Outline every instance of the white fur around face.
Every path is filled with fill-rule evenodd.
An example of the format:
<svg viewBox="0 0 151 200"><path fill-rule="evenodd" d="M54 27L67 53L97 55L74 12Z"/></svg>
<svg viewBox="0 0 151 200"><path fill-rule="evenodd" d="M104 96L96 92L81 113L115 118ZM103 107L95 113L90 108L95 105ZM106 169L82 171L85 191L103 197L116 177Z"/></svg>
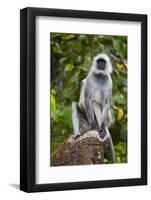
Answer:
<svg viewBox="0 0 151 200"><path fill-rule="evenodd" d="M112 66L109 56L106 54L103 53L99 54L95 57L94 58L92 64L92 71L98 74L101 73L105 74L109 74L112 73ZM98 62L95 62L99 59L104 59L106 62L106 66L105 70L101 70L97 69L96 63Z"/></svg>

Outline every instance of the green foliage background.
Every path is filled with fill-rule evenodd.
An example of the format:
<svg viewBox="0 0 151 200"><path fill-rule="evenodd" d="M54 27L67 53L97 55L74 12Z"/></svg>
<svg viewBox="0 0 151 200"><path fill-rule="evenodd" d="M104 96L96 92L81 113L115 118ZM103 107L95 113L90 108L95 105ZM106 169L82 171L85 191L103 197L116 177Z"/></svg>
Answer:
<svg viewBox="0 0 151 200"><path fill-rule="evenodd" d="M112 36L77 34L50 33L51 59L51 90L50 101L51 123L51 153L53 153L61 143L62 143L72 134L71 107L72 101L78 101L80 92L81 82L87 75L91 66L92 58L99 53L103 52L108 54L111 58L113 66L112 81L113 79L113 93L111 107L112 119L112 123L110 129L112 136L115 151L116 155L116 163L122 163L127 162L127 63L127 36ZM110 161L106 151L106 162L109 163Z"/></svg>

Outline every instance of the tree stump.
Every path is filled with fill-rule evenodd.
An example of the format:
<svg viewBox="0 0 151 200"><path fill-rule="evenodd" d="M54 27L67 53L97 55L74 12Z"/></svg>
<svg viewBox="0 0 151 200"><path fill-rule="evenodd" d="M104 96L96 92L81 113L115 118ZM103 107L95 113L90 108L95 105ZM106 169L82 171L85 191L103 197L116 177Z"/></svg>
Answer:
<svg viewBox="0 0 151 200"><path fill-rule="evenodd" d="M78 165L98 164L103 164L104 162L104 149L103 144L100 139L99 134L97 131L89 131L87 132L76 139L72 136L66 140L63 144L60 145L56 151L56 152L53 153L51 157L51 166L59 166Z"/></svg>

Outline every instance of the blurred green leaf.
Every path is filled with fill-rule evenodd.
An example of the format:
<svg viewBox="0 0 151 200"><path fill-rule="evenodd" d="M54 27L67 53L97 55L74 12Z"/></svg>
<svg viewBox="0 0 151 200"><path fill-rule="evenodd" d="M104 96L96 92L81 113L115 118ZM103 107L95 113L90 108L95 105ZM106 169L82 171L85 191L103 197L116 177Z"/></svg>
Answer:
<svg viewBox="0 0 151 200"><path fill-rule="evenodd" d="M64 71L68 72L66 71L72 71L74 68L75 67L71 64L67 64L64 69Z"/></svg>
<svg viewBox="0 0 151 200"><path fill-rule="evenodd" d="M114 124L116 120L116 117L115 112L111 107L111 117L112 115L111 119L111 123Z"/></svg>
<svg viewBox="0 0 151 200"><path fill-rule="evenodd" d="M53 94L51 94L51 101L50 99L51 103L51 112L55 112L56 110L56 102L55 98Z"/></svg>
<svg viewBox="0 0 151 200"><path fill-rule="evenodd" d="M123 58L126 57L127 51L127 47L125 43L122 43L124 42L120 39L122 38L113 38L113 46L118 54Z"/></svg>
<svg viewBox="0 0 151 200"><path fill-rule="evenodd" d="M122 94L115 94L112 98L112 105L117 104L126 104L126 100Z"/></svg>

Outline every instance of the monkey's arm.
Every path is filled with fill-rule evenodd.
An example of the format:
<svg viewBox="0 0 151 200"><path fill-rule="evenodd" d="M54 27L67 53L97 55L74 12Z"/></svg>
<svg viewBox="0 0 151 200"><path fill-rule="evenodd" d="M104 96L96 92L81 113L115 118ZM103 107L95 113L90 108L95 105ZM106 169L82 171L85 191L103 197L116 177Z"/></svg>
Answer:
<svg viewBox="0 0 151 200"><path fill-rule="evenodd" d="M94 115L91 96L92 95L91 92L91 88L92 88L89 82L87 82L85 89L85 94L84 92L85 99L84 97L85 103L85 112L87 116L88 121L91 128L93 129L95 125L94 124Z"/></svg>
<svg viewBox="0 0 151 200"><path fill-rule="evenodd" d="M102 114L102 120L107 127L109 127L111 119L110 106L112 94L112 87L111 87L106 94L104 99L103 99Z"/></svg>

